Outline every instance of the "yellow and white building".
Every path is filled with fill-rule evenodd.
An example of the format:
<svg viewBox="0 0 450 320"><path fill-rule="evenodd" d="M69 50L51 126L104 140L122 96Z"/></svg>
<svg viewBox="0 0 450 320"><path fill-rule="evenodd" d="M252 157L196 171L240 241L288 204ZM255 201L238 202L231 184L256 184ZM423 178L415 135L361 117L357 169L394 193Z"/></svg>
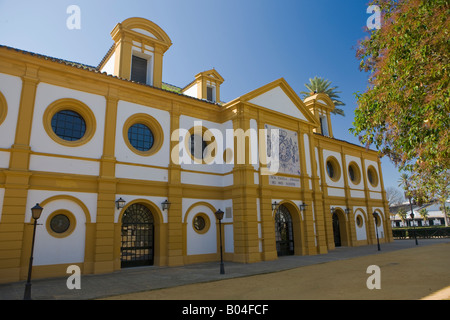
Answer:
<svg viewBox="0 0 450 320"><path fill-rule="evenodd" d="M163 56L172 44L168 35L156 24L141 18L130 18L116 25L111 34L114 43L97 68L6 47L0 45L0 283L26 279L33 235L31 208L38 202L44 209L37 225L32 278L64 276L69 265L79 265L84 274L111 272L132 265L176 266L220 259L219 225L214 213L219 209L225 212L222 224L224 260L246 263L277 259L281 254L307 255L324 254L338 246L357 246L377 243L376 230L381 242L393 241L379 158L376 152L334 138L329 114L335 106L325 94L315 94L302 101L283 78L227 102L220 101L220 87L224 80L216 70L200 71L184 89L162 83ZM275 174L266 174L270 167L267 154L272 137L270 132L279 132L279 165ZM167 199L170 208L162 208Z"/></svg>

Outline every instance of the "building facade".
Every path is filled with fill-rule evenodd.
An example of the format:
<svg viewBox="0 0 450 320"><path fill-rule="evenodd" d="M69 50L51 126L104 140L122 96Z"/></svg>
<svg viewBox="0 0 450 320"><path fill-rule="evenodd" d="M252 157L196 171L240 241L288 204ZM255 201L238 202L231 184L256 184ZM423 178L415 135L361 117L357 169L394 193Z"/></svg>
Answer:
<svg viewBox="0 0 450 320"><path fill-rule="evenodd" d="M317 93L302 101L283 78L227 102L220 101L220 87L224 80L216 69L201 72L184 88L162 83L163 56L172 44L168 35L156 24L141 18L130 18L118 24L111 33L114 44L99 65L94 67L0 46L0 283L26 279L33 232L31 209L37 202L44 208L36 229L33 277L65 276L68 265L79 265L83 274L104 273L136 265L176 266L220 259L220 239L223 243L224 260L246 263L276 259L283 255L307 255L324 254L338 246L358 246L376 243L376 232L381 242L393 241L379 158L376 152L334 138L330 118L334 105L327 95ZM224 211L221 234L215 211Z"/></svg>

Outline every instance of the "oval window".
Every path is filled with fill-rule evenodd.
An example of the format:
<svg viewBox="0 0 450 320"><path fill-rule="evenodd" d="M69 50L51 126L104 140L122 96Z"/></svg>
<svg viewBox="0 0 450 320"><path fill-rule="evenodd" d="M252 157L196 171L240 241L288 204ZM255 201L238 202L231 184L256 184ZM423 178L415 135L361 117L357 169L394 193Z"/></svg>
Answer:
<svg viewBox="0 0 450 320"><path fill-rule="evenodd" d="M358 166L355 162L351 162L349 165L348 170L350 181L355 185L360 183L360 177L361 179L360 171Z"/></svg>
<svg viewBox="0 0 450 320"><path fill-rule="evenodd" d="M335 158L331 156L326 161L326 168L328 176L335 182L337 182L340 178L341 173L340 168L339 162Z"/></svg>
<svg viewBox="0 0 450 320"><path fill-rule="evenodd" d="M329 161L327 161L327 172L329 176L329 177L333 179L335 175L334 170L333 164Z"/></svg>
<svg viewBox="0 0 450 320"><path fill-rule="evenodd" d="M373 166L369 166L368 170L367 171L367 176L368 180L373 187L376 187L378 184L378 178L377 173Z"/></svg>

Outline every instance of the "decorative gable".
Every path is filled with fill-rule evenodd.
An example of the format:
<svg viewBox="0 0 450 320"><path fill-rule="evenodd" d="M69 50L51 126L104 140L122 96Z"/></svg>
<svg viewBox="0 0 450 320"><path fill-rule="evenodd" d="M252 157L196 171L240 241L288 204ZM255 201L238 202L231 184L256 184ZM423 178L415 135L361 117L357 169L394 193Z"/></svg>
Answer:
<svg viewBox="0 0 450 320"><path fill-rule="evenodd" d="M281 78L249 93L239 98L239 100L284 114L307 122L311 122L317 125L319 124L303 102L283 78Z"/></svg>

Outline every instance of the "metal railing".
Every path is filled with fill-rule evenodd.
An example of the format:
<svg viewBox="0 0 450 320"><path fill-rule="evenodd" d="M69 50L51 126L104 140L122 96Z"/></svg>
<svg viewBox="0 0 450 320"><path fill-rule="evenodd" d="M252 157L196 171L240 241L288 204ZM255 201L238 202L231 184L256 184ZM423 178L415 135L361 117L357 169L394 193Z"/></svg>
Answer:
<svg viewBox="0 0 450 320"><path fill-rule="evenodd" d="M450 237L450 227L427 227L423 228L419 227L413 228L408 227L408 228L392 228L393 234L393 239L410 239L414 238L414 233L417 238L443 238Z"/></svg>

